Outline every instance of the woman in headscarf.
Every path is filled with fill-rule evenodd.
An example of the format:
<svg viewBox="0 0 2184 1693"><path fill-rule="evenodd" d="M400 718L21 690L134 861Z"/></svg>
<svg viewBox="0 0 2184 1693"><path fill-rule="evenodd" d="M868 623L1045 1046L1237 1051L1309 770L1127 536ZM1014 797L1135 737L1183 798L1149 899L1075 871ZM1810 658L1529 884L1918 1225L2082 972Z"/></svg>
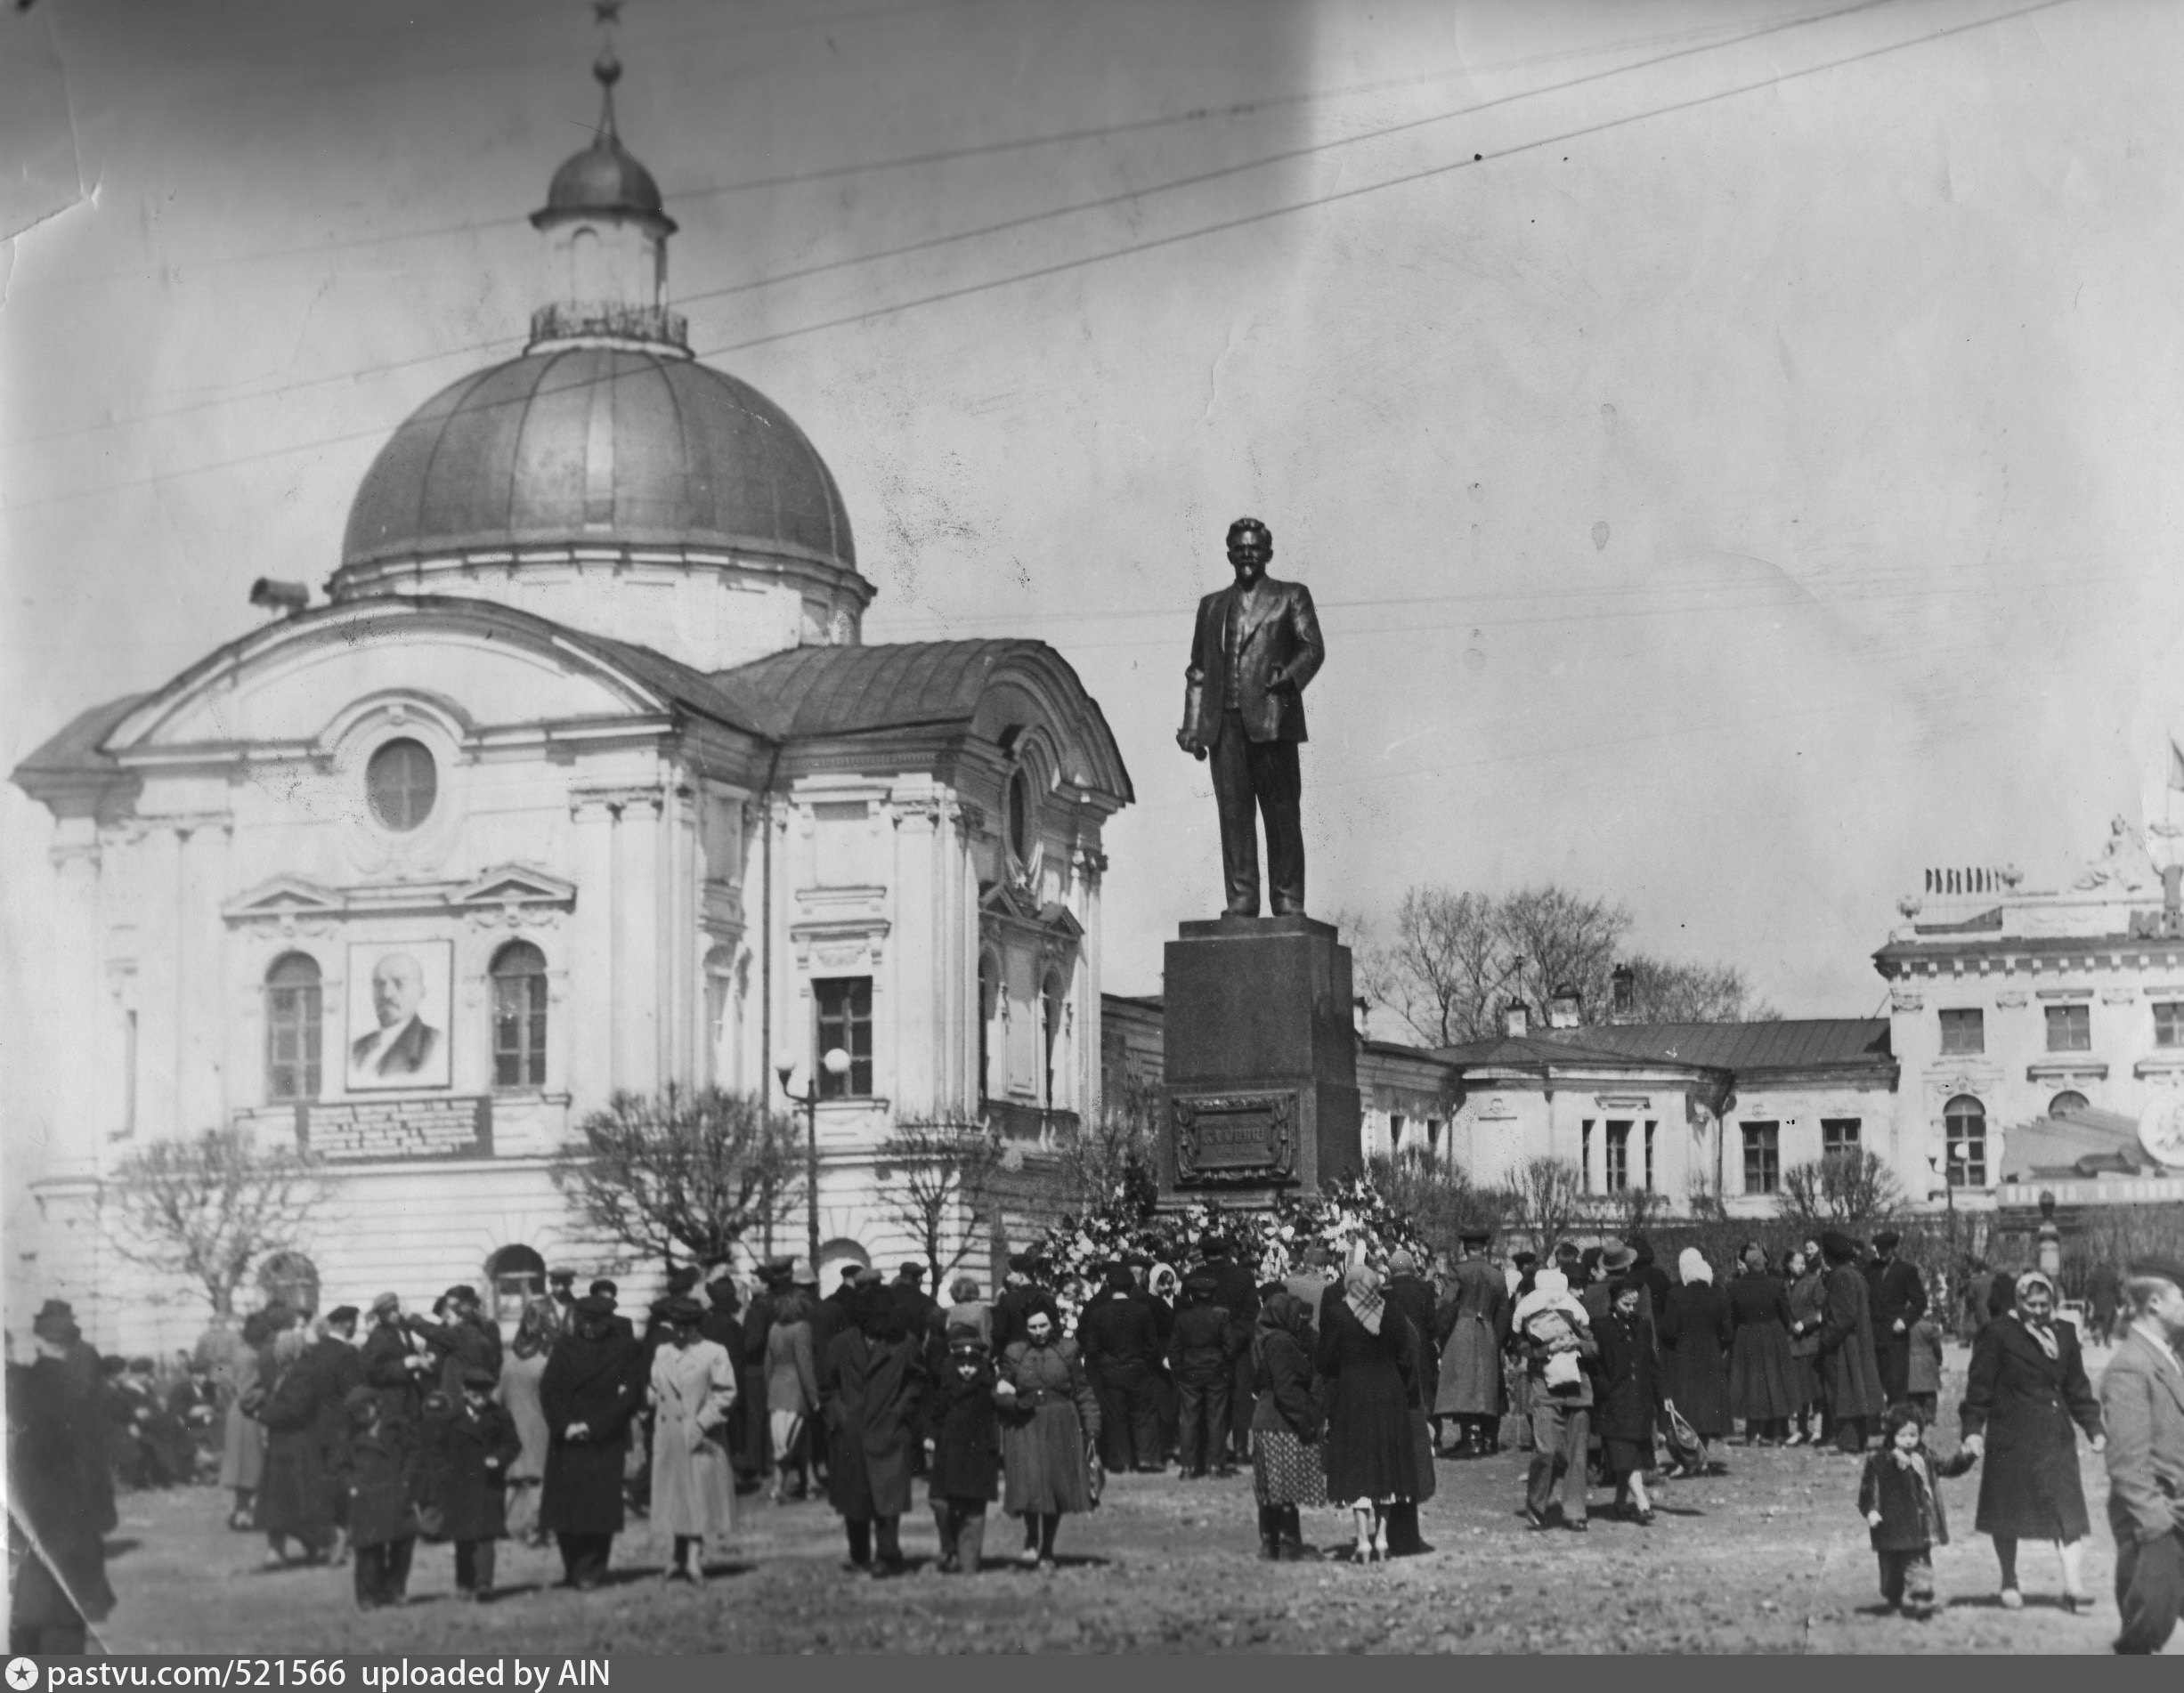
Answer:
<svg viewBox="0 0 2184 1693"><path fill-rule="evenodd" d="M1357 1563L1380 1563L1388 1556L1386 1507L1418 1498L1417 1454L1412 1438L1411 1411L1415 1390L1415 1345L1407 1337L1407 1322L1385 1305L1376 1271L1360 1262L1344 1271L1339 1296L1331 1293L1322 1301L1315 1365L1327 1384L1327 1421L1324 1457L1329 1497L1353 1511L1357 1540L1347 1559Z"/></svg>
<svg viewBox="0 0 2184 1693"><path fill-rule="evenodd" d="M509 1467L506 1480L507 1533L534 1546L545 1544L545 1535L539 1527L540 1496L549 1441L548 1426L539 1391L550 1351L564 1329L561 1309L550 1297L540 1296L528 1300L511 1344L504 1356L496 1397L513 1419L521 1442L521 1452Z"/></svg>
<svg viewBox="0 0 2184 1693"><path fill-rule="evenodd" d="M2018 1542L2027 1538L2054 1542L2060 1554L2066 1608L2082 1611L2090 1603L2082 1578L2082 1548L2090 1526L2079 1471L2075 1430L2082 1428L2097 1453L2105 1449L2100 1408L2085 1373L2075 1324L2054 1321L2056 1290L2049 1277L2035 1268L2017 1277L2013 1310L1988 1325L1975 1344L1961 1411L1962 1450L1984 1458L1976 1528L1993 1538L2001 1570L2001 1603L2011 1610L2023 1607L2017 1569Z"/></svg>
<svg viewBox="0 0 2184 1693"><path fill-rule="evenodd" d="M1796 1446L1815 1438L1811 1421L1822 1403L1817 1362L1819 1331L1824 1316L1825 1287L1822 1266L1802 1246L1786 1252L1780 1268L1790 1312L1788 1324L1792 1413L1796 1426L1786 1438L1785 1446Z"/></svg>
<svg viewBox="0 0 2184 1693"><path fill-rule="evenodd" d="M767 1411L775 1474L771 1497L777 1505L789 1496L801 1501L808 1492L809 1421L818 1406L817 1368L814 1351L810 1300L801 1290L793 1290L777 1298L767 1343Z"/></svg>
<svg viewBox="0 0 2184 1693"><path fill-rule="evenodd" d="M1669 1290L1661 1319L1663 1392L1701 1440L1701 1462L1685 1473L1721 1470L1714 1453L1731 1428L1726 1360L1734 1334L1728 1297L1714 1285L1713 1269L1697 1247L1685 1247L1677 1259L1679 1284Z"/></svg>
<svg viewBox="0 0 2184 1693"><path fill-rule="evenodd" d="M304 1563L324 1562L337 1536L334 1493L328 1476L320 1414L324 1380L309 1357L311 1335L300 1326L281 1331L273 1342L272 1383L257 1414L268 1433L264 1467L256 1500L256 1527L267 1536L269 1567L288 1564L287 1542L293 1537L299 1544Z"/></svg>
<svg viewBox="0 0 2184 1693"><path fill-rule="evenodd" d="M849 1567L881 1577L900 1574L905 1567L899 1543L899 1520L911 1503L911 1442L917 1431L920 1395L926 1377L919 1338L911 1333L901 1305L890 1292L874 1284L857 1286L848 1302L848 1322L832 1341L819 1373L818 1390L829 1437L829 1497L846 1524Z"/></svg>
<svg viewBox="0 0 2184 1693"><path fill-rule="evenodd" d="M679 1294L665 1301L662 1314L669 1326L668 1337L653 1357L648 1398L655 1414L651 1471L650 1523L654 1533L672 1536L672 1557L664 1578L670 1582L702 1583L704 1541L730 1535L735 1527L735 1477L727 1443L729 1415L738 1391L737 1365L722 1344L699 1337L705 1308L694 1298Z"/></svg>
<svg viewBox="0 0 2184 1693"><path fill-rule="evenodd" d="M1155 1361L1153 1391L1158 1417L1159 1437L1158 1460L1162 1464L1177 1454L1180 1443L1180 1397L1165 1359L1181 1293L1181 1276L1171 1265L1156 1261L1148 1271L1146 1288L1153 1300L1159 1353Z"/></svg>
<svg viewBox="0 0 2184 1693"><path fill-rule="evenodd" d="M1734 1330L1729 1365L1729 1414L1744 1420L1747 1443L1781 1445L1788 1430L1788 1420L1798 1409L1790 1353L1789 1300L1783 1282L1769 1271L1764 1250L1755 1242L1746 1242L1740 1253L1745 1270L1725 1291Z"/></svg>
<svg viewBox="0 0 2184 1693"><path fill-rule="evenodd" d="M1609 1284L1607 1309L1593 1326L1599 1349L1600 1381L1595 1409L1602 1440L1603 1476L1615 1488L1614 1509L1643 1526L1652 1523L1653 1511L1644 1486L1644 1472L1651 1462L1660 1395L1658 1355L1652 1325L1641 1309L1644 1284L1633 1277L1620 1277Z"/></svg>
<svg viewBox="0 0 2184 1693"><path fill-rule="evenodd" d="M1091 1511L1096 1503L1090 1478L1101 1426L1100 1405L1092 1389L1075 1341L1060 1335L1056 1308L1050 1297L1028 1308L1024 1316L1024 1338L1010 1343L999 1364L995 1395L1001 1412L1005 1511L1025 1519L1024 1561L1044 1572L1054 1569L1054 1544L1061 1515Z"/></svg>
<svg viewBox="0 0 2184 1693"><path fill-rule="evenodd" d="M630 1426L644 1397L643 1354L637 1338L616 1322L613 1300L597 1293L574 1301L573 1327L555 1344L540 1383L540 1401L550 1435L540 1510L540 1527L556 1535L568 1584L582 1591L598 1586L606 1571L613 1538L624 1527L623 1475L630 1444Z"/></svg>
<svg viewBox="0 0 2184 1693"><path fill-rule="evenodd" d="M1283 1290L1263 1300L1250 1347L1256 1398L1250 1422L1254 1489L1258 1506L1262 1559L1295 1560L1305 1556L1299 1508L1327 1504L1326 1479L1320 1442L1325 1414L1315 1387L1311 1360L1310 1311L1302 1300Z"/></svg>

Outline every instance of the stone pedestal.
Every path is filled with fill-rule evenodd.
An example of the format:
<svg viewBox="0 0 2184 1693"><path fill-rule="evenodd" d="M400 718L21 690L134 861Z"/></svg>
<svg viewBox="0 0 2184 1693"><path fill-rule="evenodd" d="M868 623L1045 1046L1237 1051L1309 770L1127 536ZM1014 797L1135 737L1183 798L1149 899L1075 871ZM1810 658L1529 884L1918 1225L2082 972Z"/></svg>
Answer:
<svg viewBox="0 0 2184 1693"><path fill-rule="evenodd" d="M1307 1194L1362 1170L1351 957L1333 926L1301 916L1186 922L1165 951L1165 1118L1159 1176L1164 1203L1265 1204L1284 1191Z"/></svg>

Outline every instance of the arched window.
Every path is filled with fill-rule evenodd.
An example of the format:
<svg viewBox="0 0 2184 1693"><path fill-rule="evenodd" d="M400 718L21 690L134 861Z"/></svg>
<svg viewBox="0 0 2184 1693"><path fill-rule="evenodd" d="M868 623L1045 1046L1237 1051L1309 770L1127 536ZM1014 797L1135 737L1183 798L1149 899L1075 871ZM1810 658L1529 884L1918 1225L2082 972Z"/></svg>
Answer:
<svg viewBox="0 0 2184 1693"><path fill-rule="evenodd" d="M2090 1101L2083 1093L2074 1090L2064 1090L2055 1095L2049 1103L2048 1114L2051 1117L2059 1117L2068 1113L2088 1109Z"/></svg>
<svg viewBox="0 0 2184 1693"><path fill-rule="evenodd" d="M528 1300L544 1295L546 1266L543 1259L535 1250L520 1243L502 1247L490 1255L484 1267L485 1278L492 1289L493 1314L499 1322L512 1324L520 1321Z"/></svg>
<svg viewBox="0 0 2184 1693"><path fill-rule="evenodd" d="M990 1071L993 1024L998 1014L1001 990L998 964L990 953L981 953L978 964L978 992L979 995L978 1068L979 1097L982 1101L993 1097Z"/></svg>
<svg viewBox="0 0 2184 1693"><path fill-rule="evenodd" d="M1950 1099L1944 1113L1950 1186L1983 1187L1986 1185L1986 1135L1984 1106L1973 1096L1961 1095Z"/></svg>
<svg viewBox="0 0 2184 1693"><path fill-rule="evenodd" d="M1043 1058L1043 1104L1048 1111L1056 1107L1056 1057L1063 1018L1063 988L1059 974L1049 973L1042 985L1042 1041Z"/></svg>
<svg viewBox="0 0 2184 1693"><path fill-rule="evenodd" d="M366 765L367 797L373 814L384 827L400 833L413 830L424 822L435 804L437 782L436 766L429 750L420 741L407 737L387 741L372 753Z"/></svg>
<svg viewBox="0 0 2184 1693"><path fill-rule="evenodd" d="M316 1099L321 1092L321 995L320 966L306 954L288 953L275 960L265 979L266 1045L266 1098L272 1101Z"/></svg>
<svg viewBox="0 0 2184 1693"><path fill-rule="evenodd" d="M1020 766L1011 774L1006 786L1005 806L1009 847L1019 865L1029 865L1033 836L1031 813L1031 784L1027 773Z"/></svg>
<svg viewBox="0 0 2184 1693"><path fill-rule="evenodd" d="M534 944L518 940L501 948L491 961L495 1087L503 1090L542 1088L545 1082L548 990L545 957Z"/></svg>

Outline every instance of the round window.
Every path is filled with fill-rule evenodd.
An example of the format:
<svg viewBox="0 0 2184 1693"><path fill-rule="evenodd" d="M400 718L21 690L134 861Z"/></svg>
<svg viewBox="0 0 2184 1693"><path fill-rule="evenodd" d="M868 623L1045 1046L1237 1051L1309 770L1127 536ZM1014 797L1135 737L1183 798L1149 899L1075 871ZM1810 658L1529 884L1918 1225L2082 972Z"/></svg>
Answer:
<svg viewBox="0 0 2184 1693"><path fill-rule="evenodd" d="M372 753L366 768L367 794L372 814L383 826L403 833L418 828L430 814L436 798L437 781L435 762L428 749L415 739L401 738L384 743Z"/></svg>

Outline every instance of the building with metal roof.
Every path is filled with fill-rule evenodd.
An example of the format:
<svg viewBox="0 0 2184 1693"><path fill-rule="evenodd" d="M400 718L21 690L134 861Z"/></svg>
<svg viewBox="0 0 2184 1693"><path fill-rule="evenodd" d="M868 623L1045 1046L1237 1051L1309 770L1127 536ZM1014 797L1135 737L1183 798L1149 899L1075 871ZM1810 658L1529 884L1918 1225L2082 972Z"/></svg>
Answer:
<svg viewBox="0 0 2184 1693"><path fill-rule="evenodd" d="M53 814L54 899L71 972L52 984L93 1033L74 1118L38 1182L48 1229L34 1295L69 1298L101 1343L133 1349L187 1341L203 1316L148 1298L97 1245L113 1178L154 1140L230 1124L308 1156L332 1179L329 1207L298 1243L318 1285L348 1299L387 1286L421 1300L449 1283L489 1281L512 1311L551 1260L605 1264L627 1249L587 1233L551 1173L586 1118L618 1095L715 1084L786 1106L808 1094L808 1154L745 1246L832 1258L920 1252L889 1143L905 1124L994 1124L1009 1138L1011 1171L1035 1170L1100 1098L1102 827L1133 795L1107 719L1059 652L1027 638L863 645L873 585L859 573L847 500L814 443L774 400L694 360L666 293L669 219L657 184L616 133L609 54L596 139L555 174L538 226L551 281L524 354L453 383L396 425L356 491L322 604L300 587L259 582L250 597L277 612L154 688L83 710L14 770L13 781ZM985 1271L995 1232L959 1201L945 1219L947 1247Z"/></svg>

